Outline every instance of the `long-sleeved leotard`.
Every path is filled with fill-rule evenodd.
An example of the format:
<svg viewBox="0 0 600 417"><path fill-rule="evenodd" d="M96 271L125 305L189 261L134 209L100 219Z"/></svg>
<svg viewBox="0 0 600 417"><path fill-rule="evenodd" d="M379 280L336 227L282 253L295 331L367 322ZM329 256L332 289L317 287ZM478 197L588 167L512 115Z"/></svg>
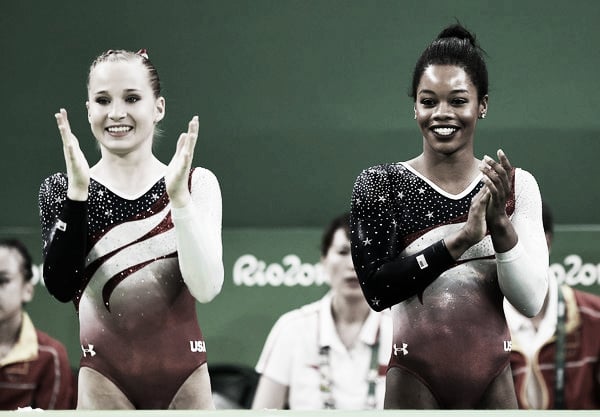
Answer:
<svg viewBox="0 0 600 417"><path fill-rule="evenodd" d="M392 307L394 323L394 341L390 367L400 367L414 374L427 385L442 407L474 408L489 384L509 363L510 337L502 309L503 296L498 281L496 255L489 235L467 251L455 262L440 241L463 225L466 220L472 199L484 184L479 176L459 196L446 193L403 162L373 167L363 171L356 181L352 198L351 227L352 256L362 289L371 307L377 310ZM533 262L543 271L548 259L541 221L541 200L535 179L525 171L516 169L513 178L513 192L508 200L506 209L519 237L519 241Z"/></svg>
<svg viewBox="0 0 600 417"><path fill-rule="evenodd" d="M135 198L123 198L92 178L87 202L69 201L66 196L67 180L65 174L54 174L42 183L39 198L45 261L44 278L49 291L62 301L73 300L79 315L82 353L81 365L95 369L114 382L137 408L166 408L177 390L191 373L206 361L206 346L196 318L195 301L188 288L192 286L218 292L223 278L221 255L221 199L217 180L210 171L198 167L189 174L193 208L172 210L163 177L144 194ZM187 249L181 251L181 245L204 249L191 260ZM202 225L201 231L190 227L190 211L202 218L194 226ZM178 225L177 215L184 220L183 227ZM202 267L194 267L194 263L202 263ZM187 271L188 276L182 276L182 270ZM195 281L203 281L199 287Z"/></svg>

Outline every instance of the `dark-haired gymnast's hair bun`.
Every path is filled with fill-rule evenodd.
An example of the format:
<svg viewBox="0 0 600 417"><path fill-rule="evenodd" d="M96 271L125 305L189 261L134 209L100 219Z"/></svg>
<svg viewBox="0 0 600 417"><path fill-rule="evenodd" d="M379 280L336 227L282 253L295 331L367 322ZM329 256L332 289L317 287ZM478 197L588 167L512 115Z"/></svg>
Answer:
<svg viewBox="0 0 600 417"><path fill-rule="evenodd" d="M475 36L460 24L455 24L446 28L438 35L437 39L450 38L456 38L460 39L467 40L473 45L476 45L476 41Z"/></svg>

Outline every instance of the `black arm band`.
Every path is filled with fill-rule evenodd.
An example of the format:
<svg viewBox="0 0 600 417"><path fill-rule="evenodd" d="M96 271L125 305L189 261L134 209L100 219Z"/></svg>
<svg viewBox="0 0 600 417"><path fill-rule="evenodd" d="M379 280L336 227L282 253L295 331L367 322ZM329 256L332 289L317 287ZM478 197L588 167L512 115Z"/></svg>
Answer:
<svg viewBox="0 0 600 417"><path fill-rule="evenodd" d="M367 300L372 308L379 311L403 301L413 296L422 294L426 287L436 279L444 272L455 265L455 261L451 255L442 239L414 255L398 258L379 267L368 281L369 283L365 292L369 294Z"/></svg>
<svg viewBox="0 0 600 417"><path fill-rule="evenodd" d="M60 301L65 302L72 300L81 283L85 264L87 224L87 201L76 201L68 199L64 203L62 211L57 220L52 239L45 253L43 274L45 284L49 292Z"/></svg>

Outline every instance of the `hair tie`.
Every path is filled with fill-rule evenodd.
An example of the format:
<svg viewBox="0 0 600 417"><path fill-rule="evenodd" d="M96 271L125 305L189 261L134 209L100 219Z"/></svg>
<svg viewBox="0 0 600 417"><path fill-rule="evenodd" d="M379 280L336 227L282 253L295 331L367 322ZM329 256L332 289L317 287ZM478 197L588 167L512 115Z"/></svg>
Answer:
<svg viewBox="0 0 600 417"><path fill-rule="evenodd" d="M149 58L147 51L147 49L143 48L136 52L137 55L139 55L145 59L148 60Z"/></svg>

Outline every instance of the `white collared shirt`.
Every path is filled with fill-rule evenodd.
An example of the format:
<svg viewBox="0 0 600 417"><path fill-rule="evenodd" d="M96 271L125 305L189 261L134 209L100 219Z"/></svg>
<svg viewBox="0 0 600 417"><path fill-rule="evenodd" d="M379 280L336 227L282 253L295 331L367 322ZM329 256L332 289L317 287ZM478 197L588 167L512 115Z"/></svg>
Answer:
<svg viewBox="0 0 600 417"><path fill-rule="evenodd" d="M343 344L337 333L331 311L331 295L329 292L320 300L284 314L276 322L268 337L256 367L256 371L281 384L289 387L289 409L323 409L323 398L320 388L322 378L319 369L320 358L319 351L321 346L329 346L330 363L332 384L332 392L337 409L366 409L368 387L368 374L371 367L371 347L378 337L379 341L378 361L380 370L385 370L391 353L392 333L391 317L388 312L382 313L371 311L360 332L359 340L350 350ZM385 390L385 375L380 371L376 385L376 394L377 408L383 408L383 401Z"/></svg>

